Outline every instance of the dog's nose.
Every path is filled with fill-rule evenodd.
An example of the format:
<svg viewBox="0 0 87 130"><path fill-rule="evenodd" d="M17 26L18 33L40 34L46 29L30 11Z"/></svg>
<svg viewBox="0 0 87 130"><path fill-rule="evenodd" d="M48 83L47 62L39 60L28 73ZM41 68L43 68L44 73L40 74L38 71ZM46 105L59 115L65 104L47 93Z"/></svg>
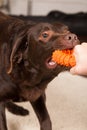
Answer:
<svg viewBox="0 0 87 130"><path fill-rule="evenodd" d="M65 38L66 40L71 41L77 41L78 39L76 35L72 33L65 36Z"/></svg>

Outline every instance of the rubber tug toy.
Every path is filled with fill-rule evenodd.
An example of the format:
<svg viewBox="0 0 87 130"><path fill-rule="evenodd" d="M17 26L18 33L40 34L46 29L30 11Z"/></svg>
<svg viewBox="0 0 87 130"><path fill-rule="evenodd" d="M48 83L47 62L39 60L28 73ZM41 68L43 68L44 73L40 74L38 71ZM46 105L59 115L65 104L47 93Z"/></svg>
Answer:
<svg viewBox="0 0 87 130"><path fill-rule="evenodd" d="M52 60L58 64L61 65L69 67L72 67L76 65L76 61L74 56L73 53L73 49L69 50L55 50L52 55Z"/></svg>

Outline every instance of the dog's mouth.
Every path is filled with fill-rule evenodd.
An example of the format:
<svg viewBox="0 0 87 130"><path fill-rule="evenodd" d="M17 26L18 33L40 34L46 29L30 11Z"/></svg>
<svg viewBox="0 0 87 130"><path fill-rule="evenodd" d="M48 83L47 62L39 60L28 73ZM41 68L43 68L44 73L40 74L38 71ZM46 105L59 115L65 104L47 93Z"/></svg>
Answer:
<svg viewBox="0 0 87 130"><path fill-rule="evenodd" d="M47 68L52 69L56 68L57 67L57 63L53 61L51 57L49 57L48 59L47 57L46 64Z"/></svg>
<svg viewBox="0 0 87 130"><path fill-rule="evenodd" d="M46 65L48 69L55 69L56 68L58 64L54 61L52 59L52 55L46 59ZM74 48L66 48L68 49L64 48L59 50L68 50L66 49L72 50Z"/></svg>

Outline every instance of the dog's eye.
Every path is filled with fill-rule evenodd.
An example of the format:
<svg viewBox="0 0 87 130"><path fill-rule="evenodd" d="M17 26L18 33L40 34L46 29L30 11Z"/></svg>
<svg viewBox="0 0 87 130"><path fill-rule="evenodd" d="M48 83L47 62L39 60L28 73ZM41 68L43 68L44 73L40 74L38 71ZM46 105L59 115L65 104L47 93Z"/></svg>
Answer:
<svg viewBox="0 0 87 130"><path fill-rule="evenodd" d="M43 38L47 38L49 36L48 33L46 33L46 32L42 34Z"/></svg>

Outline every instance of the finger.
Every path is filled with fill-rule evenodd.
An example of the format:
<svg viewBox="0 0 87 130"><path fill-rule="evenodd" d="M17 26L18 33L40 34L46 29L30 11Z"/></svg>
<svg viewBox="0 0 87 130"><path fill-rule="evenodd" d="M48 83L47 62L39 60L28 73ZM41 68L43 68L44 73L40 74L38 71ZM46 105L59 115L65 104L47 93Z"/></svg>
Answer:
<svg viewBox="0 0 87 130"><path fill-rule="evenodd" d="M74 75L79 75L83 74L83 71L80 66L74 66L74 67L70 69L70 73L72 73Z"/></svg>
<svg viewBox="0 0 87 130"><path fill-rule="evenodd" d="M81 45L76 45L74 48L74 54L76 54L80 52L81 50Z"/></svg>
<svg viewBox="0 0 87 130"><path fill-rule="evenodd" d="M70 69L70 73L74 75L76 74L76 67L74 67Z"/></svg>
<svg viewBox="0 0 87 130"><path fill-rule="evenodd" d="M84 42L80 45L87 47L87 43L85 42Z"/></svg>

